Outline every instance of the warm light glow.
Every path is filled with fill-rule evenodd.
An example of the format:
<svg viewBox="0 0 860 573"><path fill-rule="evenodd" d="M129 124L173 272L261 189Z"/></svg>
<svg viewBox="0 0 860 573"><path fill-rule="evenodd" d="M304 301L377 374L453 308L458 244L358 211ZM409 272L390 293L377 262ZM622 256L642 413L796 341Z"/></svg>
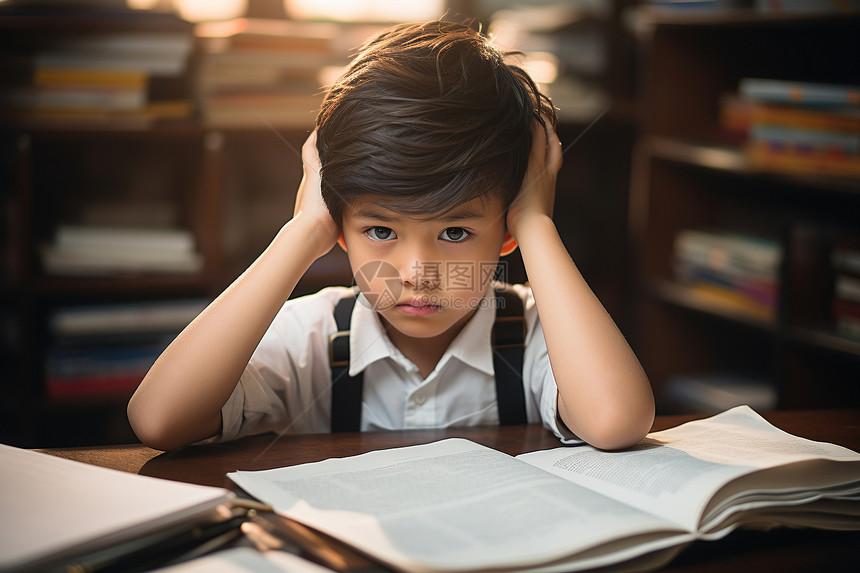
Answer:
<svg viewBox="0 0 860 573"><path fill-rule="evenodd" d="M346 66L323 66L319 71L317 75L318 80L321 86L327 87L335 83L346 70Z"/></svg>
<svg viewBox="0 0 860 573"><path fill-rule="evenodd" d="M145 10L149 10L155 8L160 2L160 0L126 0L126 4L130 9Z"/></svg>
<svg viewBox="0 0 860 573"><path fill-rule="evenodd" d="M181 17L188 21L197 22L230 19L245 15L247 7L247 0L173 0L174 6Z"/></svg>
<svg viewBox="0 0 860 573"><path fill-rule="evenodd" d="M290 17L298 19L321 19L343 21L414 21L438 19L445 13L444 0L413 0L406 2L394 2L390 0L284 0L284 6L287 13Z"/></svg>
<svg viewBox="0 0 860 573"><path fill-rule="evenodd" d="M555 81L559 74L560 63L557 57L550 53L546 52L527 52L524 60L522 61L521 66L529 75L533 80L541 84L549 84Z"/></svg>
<svg viewBox="0 0 860 573"><path fill-rule="evenodd" d="M195 36L205 38L227 38L244 31L248 28L248 21L244 18L237 18L230 20L205 22L197 25L195 28Z"/></svg>

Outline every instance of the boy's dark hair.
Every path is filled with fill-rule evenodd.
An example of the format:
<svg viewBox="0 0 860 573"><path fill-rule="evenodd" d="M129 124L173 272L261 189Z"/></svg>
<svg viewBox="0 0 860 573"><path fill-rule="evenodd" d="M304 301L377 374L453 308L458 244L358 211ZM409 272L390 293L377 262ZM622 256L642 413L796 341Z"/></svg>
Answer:
<svg viewBox="0 0 860 573"><path fill-rule="evenodd" d="M436 21L426 23L397 25L368 40L342 76L331 86L316 120L317 144L321 162L322 195L333 217L339 224L350 201L366 195L380 196L379 205L405 215L424 216L443 213L467 201L488 195L501 198L506 208L518 193L527 166L531 147L531 123L543 115L554 125L558 119L550 101L521 68L504 63L502 54L478 32L464 24Z"/></svg>

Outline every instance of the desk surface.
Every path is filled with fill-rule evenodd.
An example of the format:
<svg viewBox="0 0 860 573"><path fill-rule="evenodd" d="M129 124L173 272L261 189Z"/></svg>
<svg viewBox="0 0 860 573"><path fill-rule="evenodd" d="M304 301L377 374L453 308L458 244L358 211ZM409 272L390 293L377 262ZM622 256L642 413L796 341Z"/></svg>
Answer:
<svg viewBox="0 0 860 573"><path fill-rule="evenodd" d="M512 455L559 446L558 440L540 425L507 427L464 428L292 436L261 435L226 443L197 445L163 453L141 445L46 449L41 451L66 458L144 475L236 489L225 473L236 470L259 470L354 455L374 450L428 442L451 437L463 437ZM769 532L738 531L719 541L695 543L666 569L674 572L741 571L860 571L860 532L838 532L781 529ZM772 423L785 431L811 439L836 443L860 452L860 410L819 410L815 411L782 411L762 414ZM661 416L654 422L654 431L671 427L698 416Z"/></svg>

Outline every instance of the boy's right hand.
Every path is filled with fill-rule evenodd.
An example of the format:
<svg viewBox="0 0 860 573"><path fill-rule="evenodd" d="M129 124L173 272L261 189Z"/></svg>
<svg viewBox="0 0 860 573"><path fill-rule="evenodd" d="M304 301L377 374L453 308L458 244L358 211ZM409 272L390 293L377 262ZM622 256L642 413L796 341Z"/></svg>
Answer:
<svg viewBox="0 0 860 573"><path fill-rule="evenodd" d="M321 179L320 175L321 163L316 145L317 137L317 132L313 131L304 144L302 148L303 176L297 194L293 217L295 219L300 216L314 221L322 231L323 239L320 244L324 251L320 254L325 254L336 244L341 232L337 223L333 220L321 194Z"/></svg>

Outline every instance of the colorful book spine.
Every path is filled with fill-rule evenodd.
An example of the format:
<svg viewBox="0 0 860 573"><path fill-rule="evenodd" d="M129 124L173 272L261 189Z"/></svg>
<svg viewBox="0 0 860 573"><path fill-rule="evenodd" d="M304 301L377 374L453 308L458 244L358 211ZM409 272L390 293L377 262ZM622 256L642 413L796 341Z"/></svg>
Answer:
<svg viewBox="0 0 860 573"><path fill-rule="evenodd" d="M782 259L782 250L778 243L769 239L719 231L683 230L676 236L674 244L674 272L675 280L688 287L691 293L701 300L716 307L765 321L772 320L775 316L779 298L779 270Z"/></svg>
<svg viewBox="0 0 860 573"><path fill-rule="evenodd" d="M55 349L49 353L46 368L46 392L49 397L58 398L81 396L105 395L130 392L138 385L164 348L154 345L153 347L135 347Z"/></svg>
<svg viewBox="0 0 860 573"><path fill-rule="evenodd" d="M803 82L756 78L745 78L740 81L739 88L741 95L751 100L775 103L798 105L813 107L838 108L855 107L860 106L860 86Z"/></svg>
<svg viewBox="0 0 860 573"><path fill-rule="evenodd" d="M58 12L36 3L17 2L9 10L9 22L0 22L4 34L13 38L10 45L21 46L20 53L4 55L13 71L0 88L0 106L3 117L15 125L66 129L84 126L100 129L146 129L158 121L190 118L192 94L185 79L195 46L192 25L171 14L154 11L136 11L108 8L105 2L68 3ZM69 21L60 34L54 27L60 14ZM162 102L185 105L163 110ZM19 27L15 25L16 17L29 24Z"/></svg>
<svg viewBox="0 0 860 573"><path fill-rule="evenodd" d="M746 151L751 166L764 171L800 175L820 175L850 178L860 177L860 158L848 155L838 151L816 151L780 142L755 141L747 144Z"/></svg>
<svg viewBox="0 0 860 573"><path fill-rule="evenodd" d="M739 98L726 98L721 116L723 131L738 140L742 139L751 165L759 170L795 174L828 175L853 178L860 176L860 86L798 82L752 78L744 78L739 85ZM745 137L738 138L738 127L744 125L744 116L747 120Z"/></svg>
<svg viewBox="0 0 860 573"><path fill-rule="evenodd" d="M55 310L49 318L48 324L52 342L44 363L46 394L53 398L67 398L75 396L86 396L127 394L135 389L163 350L175 337L206 305L206 301L199 299L62 307Z"/></svg>
<svg viewBox="0 0 860 573"><path fill-rule="evenodd" d="M57 399L80 397L89 397L119 395L127 395L134 391L140 383L146 371L139 373L96 376L64 377L49 377L46 382L46 392L49 397Z"/></svg>

